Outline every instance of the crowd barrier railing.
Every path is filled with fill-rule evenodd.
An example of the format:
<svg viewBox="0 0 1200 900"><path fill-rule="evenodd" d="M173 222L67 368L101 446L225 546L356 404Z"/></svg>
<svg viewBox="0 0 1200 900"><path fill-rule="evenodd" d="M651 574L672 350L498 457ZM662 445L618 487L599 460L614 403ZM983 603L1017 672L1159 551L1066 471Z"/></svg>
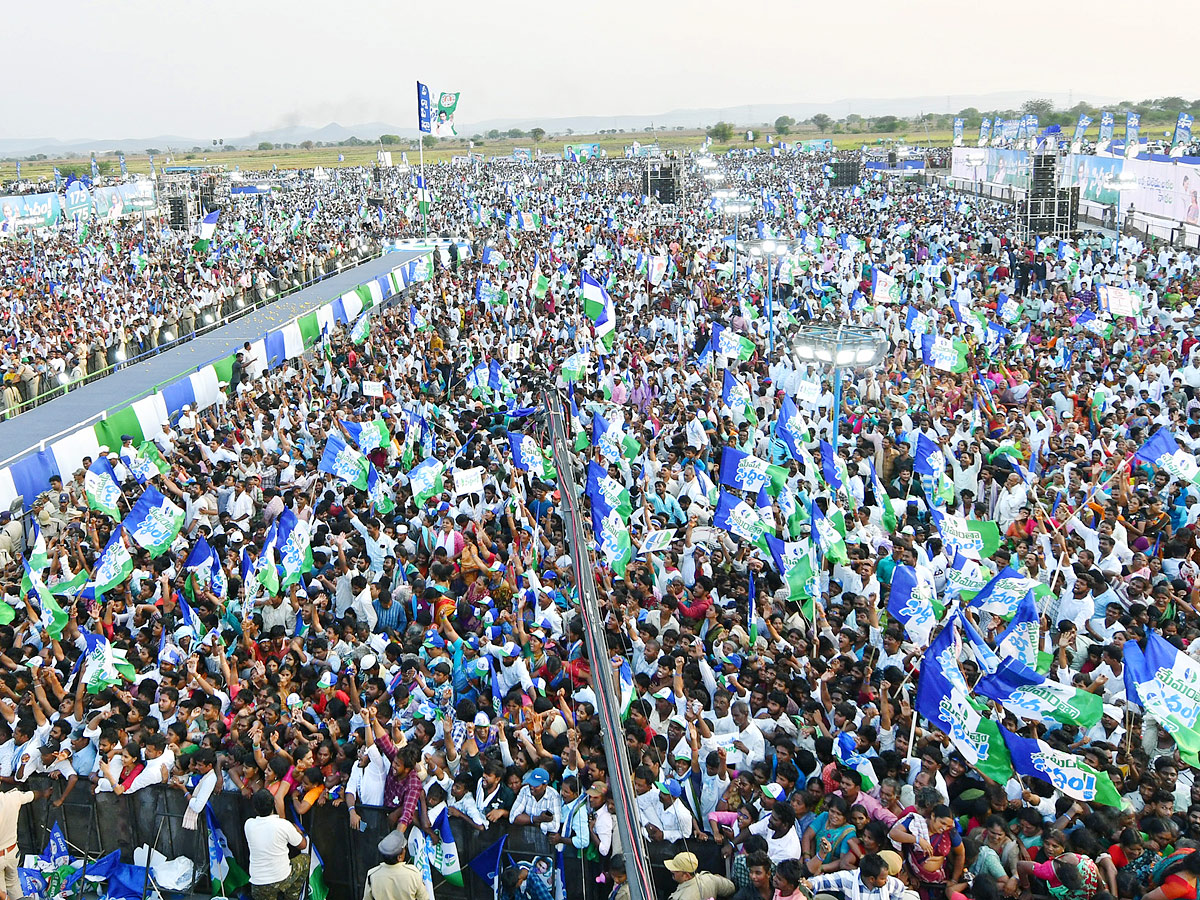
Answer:
<svg viewBox="0 0 1200 900"><path fill-rule="evenodd" d="M201 314L211 317L212 321L201 321L185 334L173 335L179 328L178 324L173 328L163 325L152 347L142 350L139 345L136 353L130 355L130 343L110 347L104 353L104 365L80 378L54 384L30 398L0 411L0 418L10 419L81 386L109 375L122 368L142 362L226 325L290 295L322 282L350 268L380 257L384 251L381 243L373 242L368 246L337 257L331 257L311 267L320 271L310 278L295 279L284 276L275 277L265 284L238 291L234 296L223 302L219 316L213 316L211 310ZM172 335L167 341L162 339L168 334Z"/></svg>
<svg viewBox="0 0 1200 900"><path fill-rule="evenodd" d="M133 850L147 844L169 859L185 856L193 862L193 893L210 893L209 836L205 817L201 815L196 831L182 827L188 799L182 791L168 786L153 786L131 793L94 792L90 783L81 780L59 806L63 781L37 775L17 787L35 791L50 786L52 795L23 806L18 821L18 843L21 856L40 853L47 844L51 828L57 823L75 858L89 862L118 849L124 862L133 862ZM386 809L358 804L356 810L362 821L361 829L352 828L346 804L328 802L316 805L298 820L321 858L330 900L360 900L369 870L380 862L377 844L391 830ZM434 870L433 883L437 900L491 900L493 888L471 869L468 863L505 837L502 866L525 862L555 867L558 848L537 826L492 825L481 831L457 818L450 821L464 883L457 885ZM714 841L649 842L648 848L657 896L668 896L675 886L664 862L685 849L698 855L701 871L726 873L727 865ZM214 793L209 806L232 855L244 870L249 871L249 854L243 825L253 814L250 798L239 792ZM571 849L563 853L564 883L568 900L606 900L613 885L596 881L604 869L603 861Z"/></svg>

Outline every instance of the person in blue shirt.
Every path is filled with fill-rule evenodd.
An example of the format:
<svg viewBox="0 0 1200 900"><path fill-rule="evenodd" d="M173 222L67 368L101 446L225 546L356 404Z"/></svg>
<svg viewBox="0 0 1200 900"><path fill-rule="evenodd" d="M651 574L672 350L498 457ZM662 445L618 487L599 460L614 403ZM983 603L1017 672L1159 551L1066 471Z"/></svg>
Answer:
<svg viewBox="0 0 1200 900"><path fill-rule="evenodd" d="M537 521L542 522L546 514L554 510L554 505L548 498L547 487L544 483L535 480L533 484L533 499L528 501L527 508Z"/></svg>
<svg viewBox="0 0 1200 900"><path fill-rule="evenodd" d="M656 514L666 516L668 525L681 526L687 521L680 504L676 498L665 492L662 480L655 480L653 492L648 498L652 511Z"/></svg>

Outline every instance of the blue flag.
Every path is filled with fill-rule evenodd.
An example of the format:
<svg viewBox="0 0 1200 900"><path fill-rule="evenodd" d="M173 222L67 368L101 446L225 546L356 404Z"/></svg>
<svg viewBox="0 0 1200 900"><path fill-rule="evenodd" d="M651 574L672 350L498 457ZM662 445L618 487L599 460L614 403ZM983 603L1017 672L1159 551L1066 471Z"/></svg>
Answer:
<svg viewBox="0 0 1200 900"><path fill-rule="evenodd" d="M498 878L503 854L503 850L507 835L502 835L498 840L469 861L468 865L474 871L486 882L490 884Z"/></svg>
<svg viewBox="0 0 1200 900"><path fill-rule="evenodd" d="M997 651L1000 657L1012 657L1032 669L1037 669L1040 635L1039 618L1032 591L1028 591L1022 596L1012 618L1007 627L997 638Z"/></svg>
<svg viewBox="0 0 1200 900"><path fill-rule="evenodd" d="M839 465L840 460L829 442L822 440L819 445L821 454L822 477L832 491L845 490L845 483L842 476L845 472L844 464Z"/></svg>
<svg viewBox="0 0 1200 900"><path fill-rule="evenodd" d="M1122 800L1109 776L1090 767L1069 751L1057 750L1044 741L1021 737L999 726L1011 757L1012 767L1019 775L1033 777L1048 783L1069 797L1087 803L1095 803L1120 808Z"/></svg>
<svg viewBox="0 0 1200 900"><path fill-rule="evenodd" d="M909 638L919 646L927 646L933 629L937 622L939 613L935 608L937 593L932 572L923 566L916 568L906 565L898 565L894 568L888 603L888 613L903 624Z"/></svg>
<svg viewBox="0 0 1200 900"><path fill-rule="evenodd" d="M970 601L968 605L1007 619L1014 615L1025 596L1033 590L1037 582L1022 575L1010 566L1006 566Z"/></svg>
<svg viewBox="0 0 1200 900"><path fill-rule="evenodd" d="M938 445L923 433L919 433L913 464L913 470L921 476L921 484L933 505L944 505L954 498L953 484L948 480L946 460Z"/></svg>
<svg viewBox="0 0 1200 900"><path fill-rule="evenodd" d="M1012 772L1011 762L996 722L982 714L958 666L957 623L952 618L926 651L921 663L915 704L917 711L945 733L969 764L1000 784L1006 783Z"/></svg>
<svg viewBox="0 0 1200 900"><path fill-rule="evenodd" d="M765 535L774 533L773 524L764 517L758 508L721 489L713 517L713 526L724 530L737 537L765 546Z"/></svg>
<svg viewBox="0 0 1200 900"><path fill-rule="evenodd" d="M785 393L781 404L776 422L775 431L776 437L783 442L792 458L797 461L801 461L804 450L803 443L810 438L810 431L796 404Z"/></svg>
<svg viewBox="0 0 1200 900"><path fill-rule="evenodd" d="M729 370L725 369L723 374L722 403L735 412L745 405L752 404L749 390L745 385L735 378Z"/></svg>
<svg viewBox="0 0 1200 900"><path fill-rule="evenodd" d="M39 870L32 868L19 867L17 871L22 894L27 897L45 898L48 887L46 879Z"/></svg>
<svg viewBox="0 0 1200 900"><path fill-rule="evenodd" d="M176 598L179 605L181 617L185 623L193 633L197 642L204 637L206 630L199 616L187 601L182 592L176 592Z"/></svg>
<svg viewBox="0 0 1200 900"><path fill-rule="evenodd" d="M1181 450L1168 428L1163 426L1134 454L1134 459L1149 463L1168 473L1172 478L1195 484L1200 482L1200 469L1195 460L1194 454Z"/></svg>
<svg viewBox="0 0 1200 900"><path fill-rule="evenodd" d="M982 672L990 674L995 671L999 664L1000 660L995 651L987 644L982 635L960 607L955 614L955 618L958 624L966 638L966 649L973 655Z"/></svg>
<svg viewBox="0 0 1200 900"><path fill-rule="evenodd" d="M50 869L56 869L70 861L69 852L65 839L57 822L55 822L51 829L47 845L38 857Z"/></svg>
<svg viewBox="0 0 1200 900"><path fill-rule="evenodd" d="M1089 729L1101 720L1103 697L1044 677L1031 668L1012 658L1002 660L994 672L979 679L975 687L977 694L996 700L1007 710L1020 717L1049 724L1076 724Z"/></svg>
<svg viewBox="0 0 1200 900"><path fill-rule="evenodd" d="M1158 720L1179 746L1181 756L1187 765L1200 766L1200 697L1194 685L1200 683L1200 664L1177 649L1156 632L1148 630L1144 652L1133 640L1124 645L1124 678L1127 700L1141 706Z"/></svg>

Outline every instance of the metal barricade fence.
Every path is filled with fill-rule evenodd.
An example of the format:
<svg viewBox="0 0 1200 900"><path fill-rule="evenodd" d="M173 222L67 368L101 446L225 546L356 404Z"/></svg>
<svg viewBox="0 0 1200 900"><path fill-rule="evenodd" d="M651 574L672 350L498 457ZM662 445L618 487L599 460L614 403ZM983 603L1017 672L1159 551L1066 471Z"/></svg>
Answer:
<svg viewBox="0 0 1200 900"><path fill-rule="evenodd" d="M40 853L47 844L51 828L57 823L74 855L92 860L118 849L124 862L132 862L134 849L147 844L169 859L186 856L194 864L196 890L209 887L207 827L203 815L196 831L182 828L187 801L182 791L157 785L122 795L94 791L89 783L81 780L59 806L53 805L62 795L64 781L36 775L20 788L36 791L51 786L52 796L24 805L18 821L18 843L21 855ZM377 844L390 829L387 809L357 805L364 829L352 829L345 804L315 805L301 822L322 860L329 900L357 900L362 897L368 871L380 862ZM491 900L493 889L469 867L469 862L505 836L504 861L527 862L542 860L553 866L558 848L539 828L492 825L481 832L457 817L451 822L463 878L461 887L445 880L438 871L432 874L437 900ZM724 873L728 870L718 845L711 841L650 842L648 846L657 895L666 898L676 887L664 862L685 849L698 855L701 871ZM223 792L212 796L209 806L233 856L244 869L249 870L249 854L243 824L253 816L251 800L238 792ZM604 870L601 862L582 859L572 848L564 853L566 900L606 900L612 883L597 884L596 877Z"/></svg>

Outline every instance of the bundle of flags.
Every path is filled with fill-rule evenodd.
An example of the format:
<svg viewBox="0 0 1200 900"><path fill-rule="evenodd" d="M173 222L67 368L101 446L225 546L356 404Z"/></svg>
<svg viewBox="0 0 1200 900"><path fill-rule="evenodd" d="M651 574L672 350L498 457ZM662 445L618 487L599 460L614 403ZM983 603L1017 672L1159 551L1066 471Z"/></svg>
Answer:
<svg viewBox="0 0 1200 900"><path fill-rule="evenodd" d="M267 532L260 564L254 575L267 590L274 594L300 581L302 576L313 570L310 530L308 522L301 520L289 509L285 509L274 521Z"/></svg>
<svg viewBox="0 0 1200 900"><path fill-rule="evenodd" d="M987 714L987 706L975 696L975 692L996 700L1022 718L1046 722L1070 721L1086 726L1099 720L1100 696L1048 681L1014 659L999 659L982 643L982 639L961 609L951 615L922 657L915 708L946 734L970 766L1002 785L1015 774L1044 781L1068 796L1084 802L1119 807L1122 801L1108 775L1092 768L1071 751L1053 746L1044 740L1016 735ZM981 678L972 692L957 664L963 652L962 635L966 634L969 651L989 661L993 671ZM1125 681L1130 682L1128 655Z"/></svg>

